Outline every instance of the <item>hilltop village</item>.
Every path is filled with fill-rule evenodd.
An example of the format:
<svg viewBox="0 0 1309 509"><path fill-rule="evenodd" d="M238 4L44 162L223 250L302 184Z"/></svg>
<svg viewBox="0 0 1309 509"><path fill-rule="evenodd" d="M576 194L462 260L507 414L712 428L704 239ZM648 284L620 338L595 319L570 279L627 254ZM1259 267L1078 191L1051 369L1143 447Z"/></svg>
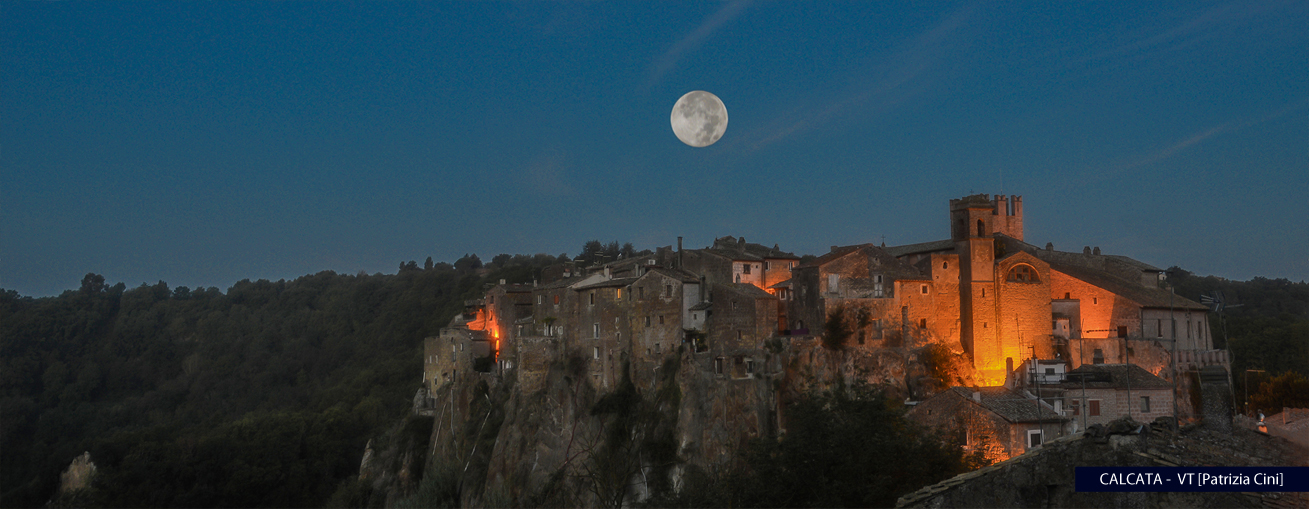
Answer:
<svg viewBox="0 0 1309 509"><path fill-rule="evenodd" d="M465 378L497 382L512 375L520 395L546 390L549 368L571 362L596 392L613 391L627 376L639 390L653 390L674 356L686 397L697 410L679 416L682 448L695 447L700 457L713 457L740 437L784 430L786 400L799 392L833 383L862 381L879 386L914 406L910 417L961 436L966 447L1001 461L1051 440L1125 415L1145 423L1160 417L1194 418L1200 411L1198 382L1201 372L1230 371L1228 352L1214 349L1204 305L1171 294L1164 270L1125 256L1101 253L1098 247L1064 252L1024 241L1022 197L981 195L949 200L948 239L918 244L832 246L830 252L807 261L782 249L727 236L702 249L683 249L682 240L649 254L586 266L563 264L550 267L533 284L496 284L425 344L424 390L434 400Z"/></svg>

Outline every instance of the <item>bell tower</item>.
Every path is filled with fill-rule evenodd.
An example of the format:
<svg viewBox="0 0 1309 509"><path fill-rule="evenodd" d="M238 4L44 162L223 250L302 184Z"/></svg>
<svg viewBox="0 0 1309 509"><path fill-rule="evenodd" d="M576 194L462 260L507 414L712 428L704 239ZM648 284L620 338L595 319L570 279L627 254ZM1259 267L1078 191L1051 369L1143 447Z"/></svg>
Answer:
<svg viewBox="0 0 1309 509"><path fill-rule="evenodd" d="M995 278L994 274L995 244L993 233L995 229L996 205L986 193L950 200L951 238L960 257L959 295L960 301L960 339L963 349L972 357L974 367L984 379L1004 379L1003 367L1004 360L997 337Z"/></svg>

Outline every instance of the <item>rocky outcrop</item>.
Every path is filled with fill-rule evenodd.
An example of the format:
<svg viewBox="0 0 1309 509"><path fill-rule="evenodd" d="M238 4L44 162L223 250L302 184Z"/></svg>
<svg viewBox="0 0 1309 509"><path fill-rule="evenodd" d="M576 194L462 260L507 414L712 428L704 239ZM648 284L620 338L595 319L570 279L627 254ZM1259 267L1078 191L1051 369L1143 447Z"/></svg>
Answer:
<svg viewBox="0 0 1309 509"><path fill-rule="evenodd" d="M96 472L96 465L91 461L91 457L89 451L73 460L69 466L60 476L60 484L57 494L60 495L79 490L84 490L90 488L92 480Z"/></svg>

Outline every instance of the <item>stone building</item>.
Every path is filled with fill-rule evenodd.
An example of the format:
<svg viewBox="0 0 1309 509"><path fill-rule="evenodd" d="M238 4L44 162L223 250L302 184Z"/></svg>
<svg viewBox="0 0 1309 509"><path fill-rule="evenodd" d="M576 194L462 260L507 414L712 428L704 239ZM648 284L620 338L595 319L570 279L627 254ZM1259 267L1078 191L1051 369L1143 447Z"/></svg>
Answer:
<svg viewBox="0 0 1309 509"><path fill-rule="evenodd" d="M1173 416L1173 384L1133 364L1088 364L1069 371L1063 381L1055 386L1061 390L1065 404L1078 429L1085 429L1091 425L1107 423L1125 415L1139 422L1150 422L1159 417Z"/></svg>
<svg viewBox="0 0 1309 509"><path fill-rule="evenodd" d="M1068 424L1070 420L1048 404L1023 391L1001 386L991 387L952 387L922 402L908 413L910 419L936 429L958 441L969 452L978 452L991 461L1001 461L1038 447L1044 442L1069 433Z"/></svg>

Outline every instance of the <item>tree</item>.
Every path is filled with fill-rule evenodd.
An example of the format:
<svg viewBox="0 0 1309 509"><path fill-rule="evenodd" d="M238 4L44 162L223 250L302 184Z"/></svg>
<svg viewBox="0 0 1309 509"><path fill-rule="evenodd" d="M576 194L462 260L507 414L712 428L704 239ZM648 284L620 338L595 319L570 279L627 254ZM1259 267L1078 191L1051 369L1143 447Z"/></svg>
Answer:
<svg viewBox="0 0 1309 509"><path fill-rule="evenodd" d="M426 270L430 270L433 268L434 264L433 259L429 256L426 260L424 264L424 269Z"/></svg>
<svg viewBox="0 0 1309 509"><path fill-rule="evenodd" d="M1260 410L1267 414L1273 414L1279 412L1284 408L1309 408L1309 378L1295 371L1287 371L1261 385L1258 392L1250 395L1250 408Z"/></svg>
<svg viewBox="0 0 1309 509"><path fill-rule="evenodd" d="M483 265L479 257L475 254L465 254L464 256L457 260L454 265L455 269L464 272L469 272L481 268Z"/></svg>
<svg viewBox="0 0 1309 509"><path fill-rule="evenodd" d="M105 278L101 275L91 273L87 273L82 280L80 290L83 294L97 294L105 292L108 288L105 282Z"/></svg>
<svg viewBox="0 0 1309 509"><path fill-rule="evenodd" d="M966 471L961 451L943 444L932 435L908 420L882 393L862 384L848 388L840 386L829 392L808 396L788 407L787 432L781 439L762 437L751 441L743 469L732 475L733 506L749 507L891 507L902 494Z"/></svg>
<svg viewBox="0 0 1309 509"><path fill-rule="evenodd" d="M846 309L844 304L839 304L829 312L824 323L824 328L822 338L822 343L824 347L835 350L839 350L844 349L846 343L852 332L850 327L846 319Z"/></svg>

